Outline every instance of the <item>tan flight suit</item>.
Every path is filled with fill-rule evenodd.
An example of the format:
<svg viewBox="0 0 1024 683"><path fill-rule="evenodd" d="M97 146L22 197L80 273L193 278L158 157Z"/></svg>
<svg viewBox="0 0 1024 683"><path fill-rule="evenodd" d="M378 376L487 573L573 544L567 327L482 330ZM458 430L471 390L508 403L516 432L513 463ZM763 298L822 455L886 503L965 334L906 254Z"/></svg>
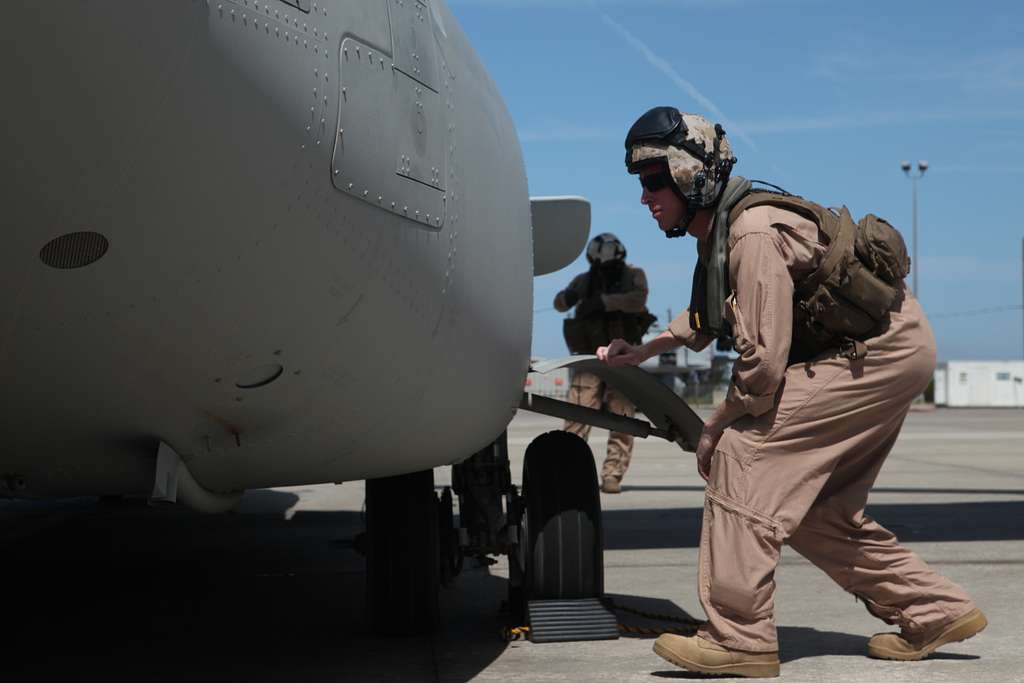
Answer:
<svg viewBox="0 0 1024 683"><path fill-rule="evenodd" d="M633 418L636 407L623 393L605 384L596 374L574 371L568 397L568 402L594 409L601 409L603 405L611 412ZM626 265L627 272L622 276L629 279L622 293L606 293L600 295L606 311L613 312L645 313L648 288L645 274L642 269ZM610 430L607 445L606 457L602 467L601 479L610 478L621 481L628 469L631 458L634 436ZM560 312L568 311L570 307L565 300L565 293L571 290L580 294L580 304L586 296L588 272L575 277L567 288L555 296L554 307ZM569 421L565 421L564 430L578 435L587 440L591 429L590 425Z"/></svg>
<svg viewBox="0 0 1024 683"><path fill-rule="evenodd" d="M727 301L725 315L733 323L738 356L726 402L707 425L712 431L725 427L714 453L706 494L700 552L699 597L710 621L697 635L725 647L752 652L775 652L778 648L773 612L774 573L783 543L787 543L861 600L873 615L913 633L958 618L976 607L965 592L900 545L893 534L863 513L870 489L897 437L911 401L924 389L933 374L936 352L933 334L919 304L906 289L893 307L887 327L867 342L868 356L856 362L828 351L807 362L786 367L791 337L793 285L816 268L824 251L816 224L799 215L776 207L762 206L743 211L730 228L729 251L730 281L735 294ZM686 311L669 326L677 340L693 348L703 348L710 340L692 331Z"/></svg>

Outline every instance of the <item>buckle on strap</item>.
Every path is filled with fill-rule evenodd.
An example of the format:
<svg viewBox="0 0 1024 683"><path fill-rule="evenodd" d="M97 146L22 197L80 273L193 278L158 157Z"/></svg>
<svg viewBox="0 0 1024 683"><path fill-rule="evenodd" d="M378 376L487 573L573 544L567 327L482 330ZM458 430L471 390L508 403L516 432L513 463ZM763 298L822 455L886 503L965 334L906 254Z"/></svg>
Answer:
<svg viewBox="0 0 1024 683"><path fill-rule="evenodd" d="M848 338L842 341L839 346L839 355L853 361L862 360L868 353L868 347L861 341Z"/></svg>

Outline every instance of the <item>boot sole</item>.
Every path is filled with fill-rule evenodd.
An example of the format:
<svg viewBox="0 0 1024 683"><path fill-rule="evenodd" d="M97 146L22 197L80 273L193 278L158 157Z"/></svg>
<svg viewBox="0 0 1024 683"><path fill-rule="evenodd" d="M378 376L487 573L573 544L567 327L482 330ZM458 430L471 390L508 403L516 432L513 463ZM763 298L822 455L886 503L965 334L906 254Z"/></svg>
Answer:
<svg viewBox="0 0 1024 683"><path fill-rule="evenodd" d="M726 674L754 678L769 678L778 677L780 673L780 666L778 662L772 663L740 663L715 666L702 665L688 660L679 656L667 648L655 642L653 649L656 654L673 664L687 670L695 672L721 675Z"/></svg>
<svg viewBox="0 0 1024 683"><path fill-rule="evenodd" d="M903 661L917 661L923 659L934 652L938 648L947 644L966 640L981 632L987 625L987 619L979 610L975 609L952 623L932 641L919 650L911 652L901 652L875 646L868 645L868 655L873 658Z"/></svg>

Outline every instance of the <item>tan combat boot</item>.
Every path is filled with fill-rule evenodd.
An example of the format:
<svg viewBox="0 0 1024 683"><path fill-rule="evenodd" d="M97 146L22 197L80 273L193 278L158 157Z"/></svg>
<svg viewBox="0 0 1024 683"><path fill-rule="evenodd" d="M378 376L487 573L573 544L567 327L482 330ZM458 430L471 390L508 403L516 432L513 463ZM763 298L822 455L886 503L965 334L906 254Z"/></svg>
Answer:
<svg viewBox="0 0 1024 683"><path fill-rule="evenodd" d="M974 609L956 620L916 634L884 633L873 635L868 643L868 655L873 658L909 661L921 660L929 655L939 647L946 644L965 640L982 631L987 625L987 621L980 609Z"/></svg>
<svg viewBox="0 0 1024 683"><path fill-rule="evenodd" d="M620 481L613 477L604 477L602 480L601 491L607 494L617 494L621 492L621 488Z"/></svg>
<svg viewBox="0 0 1024 683"><path fill-rule="evenodd" d="M763 653L752 653L727 649L697 636L685 637L672 634L663 634L656 640L653 648L655 653L670 662L690 671L712 674L727 674L735 676L763 678L780 676L780 663L777 652Z"/></svg>

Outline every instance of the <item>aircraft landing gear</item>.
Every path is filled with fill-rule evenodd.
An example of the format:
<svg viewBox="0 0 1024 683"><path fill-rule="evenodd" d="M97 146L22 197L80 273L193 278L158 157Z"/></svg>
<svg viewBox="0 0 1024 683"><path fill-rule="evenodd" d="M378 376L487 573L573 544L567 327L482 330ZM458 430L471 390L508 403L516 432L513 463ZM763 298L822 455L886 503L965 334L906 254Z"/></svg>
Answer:
<svg viewBox="0 0 1024 683"><path fill-rule="evenodd" d="M600 596L603 592L603 541L596 469L590 447L579 436L562 431L551 431L535 439L527 449L523 470L523 483L526 513L523 541L520 546L525 560L526 585L530 599L569 599Z"/></svg>
<svg viewBox="0 0 1024 683"><path fill-rule="evenodd" d="M536 438L527 449L523 470L523 495L520 510L520 542L510 557L510 602L513 614L523 618L529 601L597 599L603 597L603 541L600 503L595 465L590 447L576 435L561 431L551 431Z"/></svg>
<svg viewBox="0 0 1024 683"><path fill-rule="evenodd" d="M367 605L369 622L377 633L392 635L408 635L432 631L437 626L439 614L438 596L440 579L438 500L434 491L433 470L428 470L400 476L366 480Z"/></svg>
<svg viewBox="0 0 1024 683"><path fill-rule="evenodd" d="M509 607L511 620L518 626L529 621L534 642L618 637L615 619L598 603L603 596L603 545L600 502L593 455L587 443L574 434L554 430L538 437L528 446L523 467L523 494L512 483L505 435L452 469L452 489L435 495L432 471L366 481L367 532L363 544L367 550L369 620L379 634L427 633L438 625L438 586L449 584L462 568L463 557L473 557L483 564L493 564L492 555L509 555ZM459 521L456 529L453 515L453 491L459 500Z"/></svg>

